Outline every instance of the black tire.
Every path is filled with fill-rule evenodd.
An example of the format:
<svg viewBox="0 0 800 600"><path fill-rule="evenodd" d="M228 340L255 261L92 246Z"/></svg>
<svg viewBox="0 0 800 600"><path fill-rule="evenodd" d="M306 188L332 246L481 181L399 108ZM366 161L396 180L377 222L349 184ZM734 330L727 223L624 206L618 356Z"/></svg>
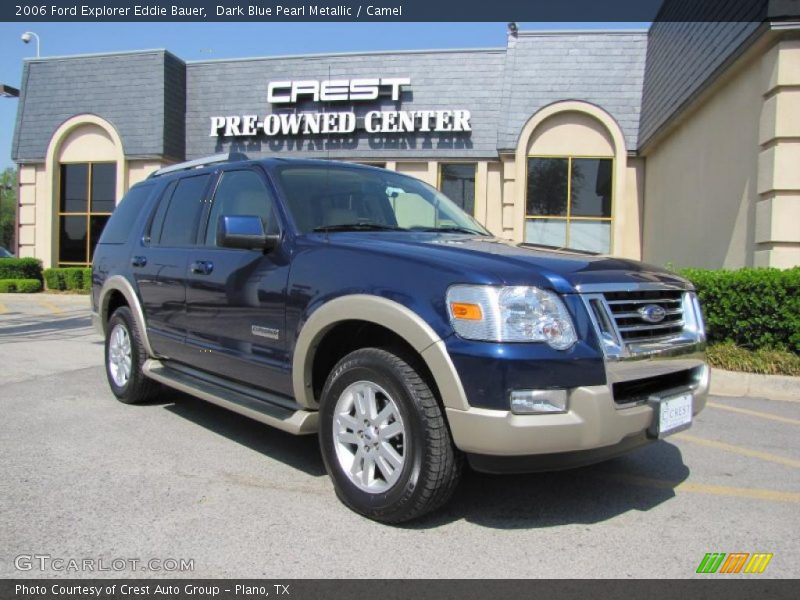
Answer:
<svg viewBox="0 0 800 600"><path fill-rule="evenodd" d="M460 453L454 446L441 408L430 387L413 364L391 351L375 348L366 348L352 352L341 360L329 374L321 395L319 441L326 469L333 481L337 496L352 510L370 519L385 523L398 523L414 519L437 509L447 502L458 483L463 461ZM402 440L404 460L397 479L386 490L375 492L366 491L353 482L338 458L334 430L334 415L338 401L345 391L364 382L379 386L392 398L401 416L403 429ZM376 479L382 478L379 467L375 467ZM353 452L357 452L359 445L354 442L351 446ZM389 485L388 479L384 478L382 485Z"/></svg>
<svg viewBox="0 0 800 600"><path fill-rule="evenodd" d="M105 352L105 368L109 386L118 400L126 404L136 404L155 398L160 388L159 383L144 376L142 368L147 357L138 328L131 312L127 305L117 309L110 318L106 329ZM131 365L129 378L123 385L119 385L112 374L109 358L112 334L118 326L124 329L130 341Z"/></svg>

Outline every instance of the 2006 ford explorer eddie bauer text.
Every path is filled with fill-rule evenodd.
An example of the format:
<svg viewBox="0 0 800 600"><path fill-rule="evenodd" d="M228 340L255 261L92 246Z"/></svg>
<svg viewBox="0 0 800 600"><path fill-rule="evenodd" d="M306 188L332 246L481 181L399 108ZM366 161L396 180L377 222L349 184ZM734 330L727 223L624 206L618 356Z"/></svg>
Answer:
<svg viewBox="0 0 800 600"><path fill-rule="evenodd" d="M294 434L318 434L323 460L340 499L356 512L378 521L397 524L443 506L455 489L465 458L475 470L491 472L535 471L602 461L689 426L706 401L710 373L704 361L705 336L700 306L691 284L674 274L635 261L497 239L432 186L388 170L338 162L217 156L164 168L130 189L108 222L94 254L92 302L94 320L105 338L106 371L112 392L125 404L145 401L167 385Z"/></svg>

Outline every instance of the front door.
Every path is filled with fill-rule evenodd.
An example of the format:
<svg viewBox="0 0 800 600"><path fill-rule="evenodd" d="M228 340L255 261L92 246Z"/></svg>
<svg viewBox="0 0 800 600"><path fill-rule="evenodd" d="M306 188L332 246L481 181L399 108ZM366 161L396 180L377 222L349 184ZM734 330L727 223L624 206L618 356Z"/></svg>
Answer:
<svg viewBox="0 0 800 600"><path fill-rule="evenodd" d="M285 317L286 288L289 271L289 258L282 243L270 252L218 247L217 242L217 228L221 216L252 215L261 217L266 233L280 233L273 197L262 173L254 169L225 170L219 179L208 216L205 236L190 255L187 275L186 302L187 343L194 353L192 364L212 373L288 396L292 395L291 381L286 344Z"/></svg>

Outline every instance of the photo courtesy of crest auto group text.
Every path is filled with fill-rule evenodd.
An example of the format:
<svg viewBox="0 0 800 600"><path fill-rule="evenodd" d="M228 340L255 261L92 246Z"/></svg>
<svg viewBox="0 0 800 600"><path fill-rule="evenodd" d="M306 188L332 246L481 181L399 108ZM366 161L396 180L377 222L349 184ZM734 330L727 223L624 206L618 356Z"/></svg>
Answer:
<svg viewBox="0 0 800 600"><path fill-rule="evenodd" d="M657 596L790 597L800 555L800 261L800 2L793 0L635 0L548 2L404 2L380 5L185 1L179 4L86 1L0 7L0 488L0 599L224 598L500 597Z"/></svg>

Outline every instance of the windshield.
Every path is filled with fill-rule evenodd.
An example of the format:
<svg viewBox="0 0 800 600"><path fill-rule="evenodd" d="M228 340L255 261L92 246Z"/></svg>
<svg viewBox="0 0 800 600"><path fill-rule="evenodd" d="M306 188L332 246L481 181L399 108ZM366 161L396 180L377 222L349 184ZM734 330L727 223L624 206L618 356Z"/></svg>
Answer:
<svg viewBox="0 0 800 600"><path fill-rule="evenodd" d="M439 191L419 180L390 171L333 165L329 167L321 165L283 167L278 169L278 180L283 190L294 222L302 233L318 231L346 231L401 230L445 231L490 235L483 227Z"/></svg>

